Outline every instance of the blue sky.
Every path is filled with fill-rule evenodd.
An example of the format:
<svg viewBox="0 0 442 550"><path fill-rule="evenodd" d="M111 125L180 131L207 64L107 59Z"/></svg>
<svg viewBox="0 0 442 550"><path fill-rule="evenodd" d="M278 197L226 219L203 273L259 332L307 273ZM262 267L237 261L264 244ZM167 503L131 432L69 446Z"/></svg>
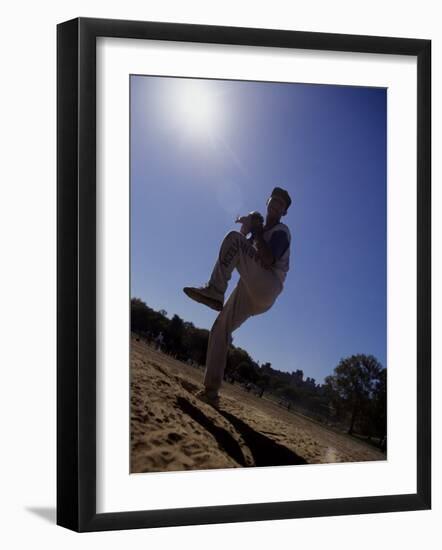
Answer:
<svg viewBox="0 0 442 550"><path fill-rule="evenodd" d="M131 81L131 295L142 299L153 309L166 309L170 318L174 313L200 327L210 329L216 316L215 312L188 299L182 291L182 287L200 285L208 280L223 237L229 230L240 228L233 223L236 216L256 209L265 214L265 202L274 185L286 188L294 201L283 221L292 230L291 265L283 291L270 311L246 321L234 334L234 344L247 350L255 360L271 362L274 368L286 371L301 369L319 382L335 368L341 358L356 353L374 354L386 367L386 89L281 83L189 79L133 75ZM227 290L229 294L239 278L235 274Z"/></svg>

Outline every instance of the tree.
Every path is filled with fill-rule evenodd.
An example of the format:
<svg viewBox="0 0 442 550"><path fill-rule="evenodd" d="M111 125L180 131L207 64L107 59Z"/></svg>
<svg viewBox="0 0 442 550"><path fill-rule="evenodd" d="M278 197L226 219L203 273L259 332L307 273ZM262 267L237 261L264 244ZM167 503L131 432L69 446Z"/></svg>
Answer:
<svg viewBox="0 0 442 550"><path fill-rule="evenodd" d="M231 346L228 351L225 372L225 376L234 376L238 374L238 366L242 363L252 364L252 360L248 352L239 347Z"/></svg>
<svg viewBox="0 0 442 550"><path fill-rule="evenodd" d="M206 361L206 354L208 342L208 338L209 332L205 329L196 328L192 323L184 323L184 332L182 342L187 356L201 365L204 365Z"/></svg>
<svg viewBox="0 0 442 550"><path fill-rule="evenodd" d="M165 332L170 322L165 316L149 307L139 298L131 298L131 330L141 333L151 332L154 336L161 332Z"/></svg>
<svg viewBox="0 0 442 550"><path fill-rule="evenodd" d="M182 352L183 343L184 327L184 322L179 316L175 314L171 320L167 328L168 345L172 352L178 353Z"/></svg>
<svg viewBox="0 0 442 550"><path fill-rule="evenodd" d="M325 382L333 403L338 412L344 411L350 414L350 423L348 431L349 435L353 433L356 420L366 406L368 401L374 398L378 385L383 367L374 356L370 355L358 354L342 359L334 370L334 374L326 377Z"/></svg>
<svg viewBox="0 0 442 550"><path fill-rule="evenodd" d="M145 331L149 330L149 327L152 311L143 301L137 298L133 298L131 301L131 330L138 331Z"/></svg>
<svg viewBox="0 0 442 550"><path fill-rule="evenodd" d="M257 385L260 389L260 397L263 397L264 392L269 388L270 384L270 377L268 374L264 373L265 374L259 374L259 377L256 383Z"/></svg>
<svg viewBox="0 0 442 550"><path fill-rule="evenodd" d="M258 378L258 374L255 369L253 365L249 362L243 361L236 367L236 372L239 378L244 382L250 382L255 383Z"/></svg>
<svg viewBox="0 0 442 550"><path fill-rule="evenodd" d="M293 402L297 401L299 396L298 392L295 388L291 386L287 386L282 390L281 395L286 399Z"/></svg>
<svg viewBox="0 0 442 550"><path fill-rule="evenodd" d="M297 386L302 385L304 375L303 370L297 369L296 371L291 373L292 381L293 384Z"/></svg>
<svg viewBox="0 0 442 550"><path fill-rule="evenodd" d="M373 418L373 423L376 434L379 436L381 441L384 439L387 434L387 371L384 367L380 372L374 393L372 414Z"/></svg>
<svg viewBox="0 0 442 550"><path fill-rule="evenodd" d="M264 362L266 363L262 363L260 368L262 372L264 372L268 374L270 374L272 371L271 363L269 362Z"/></svg>

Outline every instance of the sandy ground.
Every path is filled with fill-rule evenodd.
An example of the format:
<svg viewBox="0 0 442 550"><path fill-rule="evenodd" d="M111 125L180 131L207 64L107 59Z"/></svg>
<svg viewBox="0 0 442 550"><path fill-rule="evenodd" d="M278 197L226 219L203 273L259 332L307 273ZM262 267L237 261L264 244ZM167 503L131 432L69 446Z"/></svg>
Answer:
<svg viewBox="0 0 442 550"><path fill-rule="evenodd" d="M218 410L197 399L194 395L202 388L203 370L182 363L155 349L133 336L131 342L131 473L239 467L265 466L385 460L386 456L368 444L334 432L297 414L285 410L274 403L247 393L238 386L224 383L221 392L220 406Z"/></svg>

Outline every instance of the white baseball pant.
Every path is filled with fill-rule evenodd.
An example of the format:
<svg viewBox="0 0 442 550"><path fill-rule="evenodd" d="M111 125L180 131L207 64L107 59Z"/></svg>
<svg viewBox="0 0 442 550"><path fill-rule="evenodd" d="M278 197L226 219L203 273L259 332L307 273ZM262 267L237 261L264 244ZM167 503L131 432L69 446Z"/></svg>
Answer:
<svg viewBox="0 0 442 550"><path fill-rule="evenodd" d="M240 278L236 287L229 297L214 323L209 334L204 383L207 390L219 390L222 383L231 336L232 332L239 328L245 320L252 316L257 315L269 310L282 290L283 286L280 280L271 268L264 268L257 256L257 251L239 231L231 231L224 238L221 245L218 259L215 265L209 282L218 292L225 293L234 268L239 272Z"/></svg>

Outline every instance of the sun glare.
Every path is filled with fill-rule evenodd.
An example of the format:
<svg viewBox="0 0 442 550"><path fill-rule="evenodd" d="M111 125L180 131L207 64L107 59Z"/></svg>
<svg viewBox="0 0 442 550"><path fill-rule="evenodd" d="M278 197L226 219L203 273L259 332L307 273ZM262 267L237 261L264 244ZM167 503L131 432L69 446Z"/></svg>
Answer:
<svg viewBox="0 0 442 550"><path fill-rule="evenodd" d="M198 139L206 138L215 136L219 132L221 119L220 114L221 109L220 94L216 92L212 83L200 80L196 80L182 79L175 83L169 107L169 113L179 131L189 138Z"/></svg>

